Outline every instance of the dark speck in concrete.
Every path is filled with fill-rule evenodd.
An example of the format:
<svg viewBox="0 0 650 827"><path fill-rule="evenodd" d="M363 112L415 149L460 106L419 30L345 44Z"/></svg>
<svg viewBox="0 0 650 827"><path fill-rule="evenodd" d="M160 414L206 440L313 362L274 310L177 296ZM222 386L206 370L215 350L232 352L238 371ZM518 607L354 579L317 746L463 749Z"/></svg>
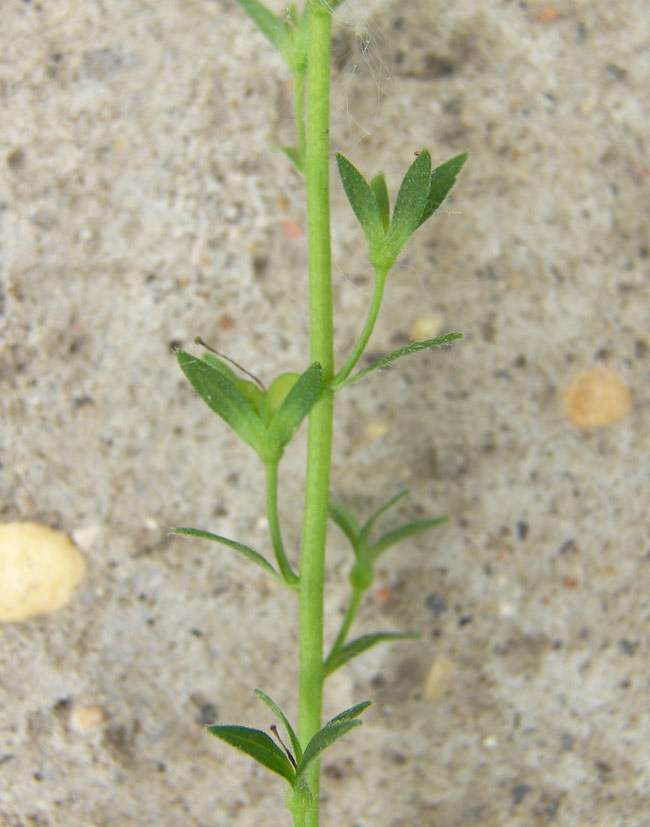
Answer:
<svg viewBox="0 0 650 827"><path fill-rule="evenodd" d="M558 555L565 555L570 553L574 553L578 550L576 542L573 538L569 538L562 543L558 550Z"/></svg>
<svg viewBox="0 0 650 827"><path fill-rule="evenodd" d="M639 641L631 641L627 639L622 639L618 642L618 646L621 652L629 656L634 655L639 645Z"/></svg>
<svg viewBox="0 0 650 827"><path fill-rule="evenodd" d="M21 148L17 148L8 153L6 157L6 162L8 167L12 172L16 173L23 169L26 163L26 152Z"/></svg>
<svg viewBox="0 0 650 827"><path fill-rule="evenodd" d="M609 78L615 81L623 81L627 76L627 70L624 68L612 63L607 65L606 70Z"/></svg>
<svg viewBox="0 0 650 827"><path fill-rule="evenodd" d="M519 783L513 787L511 791L514 805L517 805L523 801L527 794L533 790L533 788L530 784L524 783Z"/></svg>
<svg viewBox="0 0 650 827"><path fill-rule="evenodd" d="M646 356L649 348L647 342L639 338L635 343L634 350L634 354L637 359L642 358Z"/></svg>
<svg viewBox="0 0 650 827"><path fill-rule="evenodd" d="M448 605L446 600L440 593L432 592L427 597L425 601L426 606L436 618L440 617L447 609Z"/></svg>
<svg viewBox="0 0 650 827"><path fill-rule="evenodd" d="M218 717L217 707L212 703L205 703L200 706L199 712L195 719L199 725L203 726L215 724Z"/></svg>

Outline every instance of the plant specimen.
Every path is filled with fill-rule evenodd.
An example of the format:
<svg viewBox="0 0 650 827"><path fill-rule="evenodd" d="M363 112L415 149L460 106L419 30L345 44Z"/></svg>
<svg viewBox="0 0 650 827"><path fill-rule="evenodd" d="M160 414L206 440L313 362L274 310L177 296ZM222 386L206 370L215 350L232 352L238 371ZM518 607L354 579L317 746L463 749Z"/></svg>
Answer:
<svg viewBox="0 0 650 827"><path fill-rule="evenodd" d="M350 630L363 596L373 582L375 564L380 555L400 541L440 524L445 518L438 517L410 522L373 540L373 531L378 520L409 492L399 492L362 524L341 504L330 500L330 463L334 398L343 388L398 359L419 350L446 345L461 336L455 332L402 347L361 370L356 368L372 333L379 312L387 276L408 239L442 204L467 158L466 152L433 168L430 152L420 150L401 182L392 211L384 173L379 173L369 182L347 158L337 153L336 162L343 187L365 237L374 278L374 289L366 320L349 357L338 371L334 365L329 198L329 105L332 14L344 0L307 0L302 11L293 4L279 17L257 0L237 0L286 62L294 83L296 144L281 149L305 180L308 218L311 364L300 374L281 374L266 388L247 371L208 350L200 358L178 349L176 353L181 368L198 394L259 456L265 468L268 527L276 565L245 544L201 529L177 528L176 533L200 537L225 545L259 566L297 595L299 630L299 708L297 732L273 700L259 689L256 693L286 729L289 745L273 740L266 732L237 725L208 726L210 733L251 756L263 766L283 777L288 785L286 804L296 827L317 827L319 820L319 758L324 750L361 723L360 716L371 703L366 700L338 714L323 726L321 720L323 686L329 674L380 642L415 637L410 633L380 632L349 639ZM306 416L309 420L304 515L299 571L293 570L284 549L278 513L278 468L285 448ZM323 590L327 519L331 519L348 539L354 556L349 576L351 595L340 629L326 656L323 647Z"/></svg>

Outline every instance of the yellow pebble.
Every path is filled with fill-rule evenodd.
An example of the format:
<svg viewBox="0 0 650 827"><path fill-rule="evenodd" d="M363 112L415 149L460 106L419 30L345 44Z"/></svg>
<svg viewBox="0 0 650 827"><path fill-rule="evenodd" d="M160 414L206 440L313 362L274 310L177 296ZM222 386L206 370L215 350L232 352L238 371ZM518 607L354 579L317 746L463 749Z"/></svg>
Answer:
<svg viewBox="0 0 650 827"><path fill-rule="evenodd" d="M0 524L0 621L20 621L36 615L53 612L64 606L70 599L74 590L83 578L85 570L85 560L66 534L36 523L25 522Z"/></svg>
<svg viewBox="0 0 650 827"><path fill-rule="evenodd" d="M372 440L381 438L387 434L389 426L387 422L375 420L370 422L369 422L366 428L366 437Z"/></svg>
<svg viewBox="0 0 650 827"><path fill-rule="evenodd" d="M409 332L409 337L412 342L422 341L436 337L441 332L443 321L441 316L432 314L423 314L415 318L412 323Z"/></svg>
<svg viewBox="0 0 650 827"><path fill-rule="evenodd" d="M79 732L86 732L97 728L104 724L107 719L107 715L105 709L97 704L75 704L70 714L69 723L71 728Z"/></svg>
<svg viewBox="0 0 650 827"><path fill-rule="evenodd" d="M428 700L433 700L444 694L449 684L453 668L453 664L451 660L443 654L439 654L435 658L432 663L428 674L425 681L423 696Z"/></svg>
<svg viewBox="0 0 650 827"><path fill-rule="evenodd" d="M564 400L566 415L573 424L582 429L601 427L620 420L631 408L631 395L615 371L609 367L598 365L585 372L580 373L573 378L565 391Z"/></svg>

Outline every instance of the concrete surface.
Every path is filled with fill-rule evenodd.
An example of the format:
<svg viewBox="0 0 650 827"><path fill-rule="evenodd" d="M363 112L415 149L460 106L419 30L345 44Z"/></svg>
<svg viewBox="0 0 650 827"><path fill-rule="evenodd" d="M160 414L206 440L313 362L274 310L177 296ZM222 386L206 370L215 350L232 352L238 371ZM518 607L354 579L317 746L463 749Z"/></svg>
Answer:
<svg viewBox="0 0 650 827"><path fill-rule="evenodd" d="M414 492L393 518L447 513L449 524L388 554L356 629L419 629L423 639L376 649L333 676L327 690L326 715L369 697L376 700L363 728L326 754L322 824L349 827L643 826L650 824L648 665L650 590L648 381L650 377L648 90L650 86L650 13L644 0L533 2L351 2L336 22L332 142L368 175L385 168L392 193L415 151L427 145L438 162L468 148L472 156L450 201L409 245L392 276L371 352L378 355L405 342L414 319L425 312L466 337L451 349L415 357L339 396L333 486L337 497L366 514L404 486ZM261 573L221 549L167 535L174 524L211 529L267 552L261 468L185 384L168 346L202 336L265 378L306 366L306 246L301 181L271 144L291 139L291 97L284 67L232 0L6 0L0 6L2 292L2 520L39 522L70 532L86 556L89 574L71 604L59 613L0 628L0 823L5 827L281 827L283 784L201 731L213 720L269 727L269 713L252 695L258 685L295 715L295 605ZM337 352L343 360L360 325L371 287L361 236L337 180L332 179ZM561 396L574 375L597 364L610 366L632 392L632 409L620 422L592 431L577 428L566 419ZM305 433L283 461L282 505L285 537L294 556L299 542ZM327 600L330 636L345 605L348 551L332 528ZM433 663L444 680L426 683Z"/></svg>

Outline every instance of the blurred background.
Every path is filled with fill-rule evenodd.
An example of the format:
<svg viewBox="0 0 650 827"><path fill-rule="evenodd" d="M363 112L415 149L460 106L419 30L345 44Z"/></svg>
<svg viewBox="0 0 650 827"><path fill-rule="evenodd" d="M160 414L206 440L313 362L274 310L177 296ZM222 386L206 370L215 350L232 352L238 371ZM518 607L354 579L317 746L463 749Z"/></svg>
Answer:
<svg viewBox="0 0 650 827"><path fill-rule="evenodd" d="M648 91L650 87L650 12L643 0L534 2L350 0L336 12L333 49L332 151L343 151L368 178L384 169L392 196L417 150L429 148L436 164L467 149L471 156L450 198L408 245L391 275L369 359L419 338L460 330L465 338L446 350L418 354L338 395L332 492L362 518L404 487L412 493L386 521L447 514L449 523L386 554L355 631L418 630L422 639L376 648L336 673L327 686L325 716L372 697L363 727L325 755L322 825L409 827L641 825L650 810L648 680L650 540L645 512L649 500L650 186ZM0 127L2 523L37 522L71 535L85 562L85 577L62 609L0 623L0 823L9 827L241 827L286 825L282 783L202 731L205 723L240 723L265 729L273 722L252 691L258 686L296 716L296 605L261 572L222 548L167 533L176 524L212 530L268 554L262 466L190 390L169 348L201 337L264 379L307 367L307 249L302 181L274 145L292 142L292 92L283 63L233 0L6 0L0 5L2 117ZM332 166L333 248L337 359L343 362L362 324L373 286L364 243ZM305 452L302 432L280 465L284 541L297 561ZM327 632L334 636L346 605L349 552L334 526L328 560Z"/></svg>

